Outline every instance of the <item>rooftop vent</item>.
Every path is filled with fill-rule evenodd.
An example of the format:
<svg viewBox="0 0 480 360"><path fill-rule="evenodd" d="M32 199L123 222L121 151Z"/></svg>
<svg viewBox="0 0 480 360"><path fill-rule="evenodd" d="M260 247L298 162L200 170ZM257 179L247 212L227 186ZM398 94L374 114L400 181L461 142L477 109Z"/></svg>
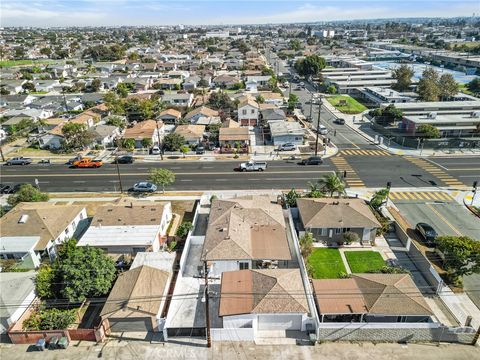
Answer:
<svg viewBox="0 0 480 360"><path fill-rule="evenodd" d="M428 114L428 118L435 119L437 115L437 113L435 112L431 112Z"/></svg>
<svg viewBox="0 0 480 360"><path fill-rule="evenodd" d="M18 221L19 224L23 224L26 223L27 219L28 220L29 215L25 214L23 216L22 214Z"/></svg>

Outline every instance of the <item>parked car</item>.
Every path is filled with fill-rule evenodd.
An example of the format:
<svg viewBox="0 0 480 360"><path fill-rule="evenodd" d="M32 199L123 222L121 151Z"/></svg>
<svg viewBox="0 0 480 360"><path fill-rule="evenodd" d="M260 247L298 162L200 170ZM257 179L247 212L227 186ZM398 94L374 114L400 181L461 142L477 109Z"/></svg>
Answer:
<svg viewBox="0 0 480 360"><path fill-rule="evenodd" d="M280 145L278 148L279 151L292 151L296 149L296 145L292 143L287 143Z"/></svg>
<svg viewBox="0 0 480 360"><path fill-rule="evenodd" d="M328 130L325 126L321 125L319 125L317 130L319 134L324 135L328 134Z"/></svg>
<svg viewBox="0 0 480 360"><path fill-rule="evenodd" d="M200 145L198 146L197 146L196 150L196 154L204 154L205 152L205 147Z"/></svg>
<svg viewBox="0 0 480 360"><path fill-rule="evenodd" d="M80 155L79 155L75 156L75 157L68 160L67 165L72 165L77 161L84 159L88 159L92 160L90 159L92 158L86 157L85 158Z"/></svg>
<svg viewBox="0 0 480 360"><path fill-rule="evenodd" d="M161 154L161 150L159 146L153 146L150 151L150 154L155 155L159 155Z"/></svg>
<svg viewBox="0 0 480 360"><path fill-rule="evenodd" d="M12 191L12 187L9 185L0 184L0 193L3 194L8 194Z"/></svg>
<svg viewBox="0 0 480 360"><path fill-rule="evenodd" d="M76 161L72 164L73 167L78 168L97 168L102 166L103 164L103 162L99 160L92 160L88 158L84 158L84 159Z"/></svg>
<svg viewBox="0 0 480 360"><path fill-rule="evenodd" d="M266 162L258 161L260 162L252 161L248 161L250 162L241 163L239 167L240 171L245 171L243 172L250 171L262 171L266 170L268 165L267 164Z"/></svg>
<svg viewBox="0 0 480 360"><path fill-rule="evenodd" d="M342 118L337 118L334 120L334 124L335 123L339 125L343 125L345 124L345 120Z"/></svg>
<svg viewBox="0 0 480 360"><path fill-rule="evenodd" d="M300 164L305 165L319 165L323 163L323 161L321 157L315 156L313 156L306 159L303 159L300 163Z"/></svg>
<svg viewBox="0 0 480 360"><path fill-rule="evenodd" d="M131 191L136 192L143 193L147 192L148 193L152 193L156 191L157 190L157 186L155 184L148 182L140 182L135 184L134 183L133 189L132 187Z"/></svg>
<svg viewBox="0 0 480 360"><path fill-rule="evenodd" d="M23 185L28 185L28 183L17 183L19 184L15 184L11 189L9 193L12 194L17 193Z"/></svg>
<svg viewBox="0 0 480 360"><path fill-rule="evenodd" d="M30 158L20 157L14 157L14 158L7 160L5 165L9 166L12 165L27 165L32 163L32 161Z"/></svg>
<svg viewBox="0 0 480 360"><path fill-rule="evenodd" d="M114 163L123 164L131 164L135 161L134 160L133 156L129 155L125 155L123 156L117 157Z"/></svg>
<svg viewBox="0 0 480 360"><path fill-rule="evenodd" d="M432 226L426 223L417 223L416 228L417 232L421 235L426 244L430 246L435 245L435 240L438 234L437 233L433 228Z"/></svg>

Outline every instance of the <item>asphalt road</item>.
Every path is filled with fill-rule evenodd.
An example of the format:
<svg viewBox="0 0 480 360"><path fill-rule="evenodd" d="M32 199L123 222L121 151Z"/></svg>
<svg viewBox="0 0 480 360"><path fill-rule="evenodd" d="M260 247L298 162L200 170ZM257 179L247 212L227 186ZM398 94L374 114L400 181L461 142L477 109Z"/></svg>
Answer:
<svg viewBox="0 0 480 360"><path fill-rule="evenodd" d="M163 167L176 172L176 182L168 189L177 190L212 190L271 189L306 188L309 181L314 182L324 175L339 170L330 159L325 159L324 164L319 166L303 166L282 160L268 162L268 168L266 172L244 173L234 171L240 161L216 161L206 162L192 161L138 162L127 165L120 165L120 170L123 188L127 189L136 182L148 179L149 169ZM98 169L71 169L67 165L55 164L45 166L33 164L26 166L1 166L0 171L0 183L10 185L23 182L32 183L38 178L41 190L52 192L99 191L112 191L120 189L116 169L113 164L106 164ZM442 185L441 180L400 156L346 156L344 157L367 187L385 187L387 181L392 182L392 187L434 187ZM480 171L470 171L471 166L467 164L465 170L453 169L452 172L457 176L470 176L476 174L480 180ZM474 160L456 159L458 163Z"/></svg>

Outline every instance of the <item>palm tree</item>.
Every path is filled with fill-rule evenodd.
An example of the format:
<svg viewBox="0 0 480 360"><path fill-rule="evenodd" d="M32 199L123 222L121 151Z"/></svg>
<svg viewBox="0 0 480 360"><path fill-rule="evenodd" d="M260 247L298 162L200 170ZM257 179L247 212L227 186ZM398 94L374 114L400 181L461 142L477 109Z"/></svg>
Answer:
<svg viewBox="0 0 480 360"><path fill-rule="evenodd" d="M335 192L337 192L339 197L341 194L345 194L345 184L338 174L334 173L326 175L321 179L318 182L321 189L329 193L331 198Z"/></svg>

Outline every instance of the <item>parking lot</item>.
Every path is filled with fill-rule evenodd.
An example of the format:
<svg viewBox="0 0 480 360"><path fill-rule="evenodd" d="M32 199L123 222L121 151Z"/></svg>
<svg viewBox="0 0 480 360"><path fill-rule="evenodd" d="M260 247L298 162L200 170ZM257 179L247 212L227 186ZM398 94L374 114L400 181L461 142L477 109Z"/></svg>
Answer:
<svg viewBox="0 0 480 360"><path fill-rule="evenodd" d="M443 201L438 200L434 201L414 199L416 200L394 200L394 203L413 228L417 223L422 222L429 224L434 228L438 235L447 235L460 236L464 235L480 241L480 220L476 217L461 204L452 199ZM477 289L480 288L480 276L476 275L472 275L464 278L464 290L475 304L480 308L480 294Z"/></svg>

